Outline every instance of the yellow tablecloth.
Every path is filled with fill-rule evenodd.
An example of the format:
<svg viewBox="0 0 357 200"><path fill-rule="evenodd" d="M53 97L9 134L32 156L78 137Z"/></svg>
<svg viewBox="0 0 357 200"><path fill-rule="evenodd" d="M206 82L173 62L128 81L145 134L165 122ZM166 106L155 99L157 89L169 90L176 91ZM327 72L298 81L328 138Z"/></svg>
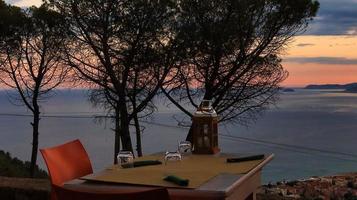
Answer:
<svg viewBox="0 0 357 200"><path fill-rule="evenodd" d="M146 185L170 187L181 187L177 185L163 180L164 177L168 175L174 175L185 179L189 179L189 185L185 188L196 188L215 176L222 173L243 174L248 172L263 161L265 159L259 160L242 162L238 163L226 163L226 158L231 156L218 154L216 155L194 155L184 156L181 161L170 161L166 164L123 169L118 166L112 166L100 173L83 177L82 179L87 180L106 182ZM134 160L159 160L163 162L163 154L161 155L157 155L145 156Z"/></svg>

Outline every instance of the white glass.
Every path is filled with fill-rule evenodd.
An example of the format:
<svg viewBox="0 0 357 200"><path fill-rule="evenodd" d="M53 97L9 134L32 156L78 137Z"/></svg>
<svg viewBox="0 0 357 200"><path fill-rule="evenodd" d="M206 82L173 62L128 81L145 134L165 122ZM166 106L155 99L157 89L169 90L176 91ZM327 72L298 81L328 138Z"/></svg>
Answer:
<svg viewBox="0 0 357 200"><path fill-rule="evenodd" d="M124 167L124 168L128 168L133 167L133 165L134 157L131 151L119 151L118 156L117 154L118 165Z"/></svg>
<svg viewBox="0 0 357 200"><path fill-rule="evenodd" d="M178 146L178 151L182 154L186 154L191 152L192 146L191 142L187 141L181 141Z"/></svg>
<svg viewBox="0 0 357 200"><path fill-rule="evenodd" d="M168 150L165 154L165 159L164 157L165 163L165 164L169 161L181 161L182 157L180 153L178 151L174 152L170 152Z"/></svg>

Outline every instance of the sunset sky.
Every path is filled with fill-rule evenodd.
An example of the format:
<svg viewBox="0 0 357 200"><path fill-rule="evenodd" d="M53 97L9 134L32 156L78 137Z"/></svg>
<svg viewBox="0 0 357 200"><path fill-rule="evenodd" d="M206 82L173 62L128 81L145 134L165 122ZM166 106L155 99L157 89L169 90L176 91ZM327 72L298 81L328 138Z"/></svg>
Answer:
<svg viewBox="0 0 357 200"><path fill-rule="evenodd" d="M321 6L318 15L310 25L305 33L295 38L293 42L289 45L284 54L283 66L289 71L289 77L283 83L284 86L300 87L309 84L344 83L357 82L357 0L319 0ZM4 0L8 3L23 7L41 4L41 0Z"/></svg>

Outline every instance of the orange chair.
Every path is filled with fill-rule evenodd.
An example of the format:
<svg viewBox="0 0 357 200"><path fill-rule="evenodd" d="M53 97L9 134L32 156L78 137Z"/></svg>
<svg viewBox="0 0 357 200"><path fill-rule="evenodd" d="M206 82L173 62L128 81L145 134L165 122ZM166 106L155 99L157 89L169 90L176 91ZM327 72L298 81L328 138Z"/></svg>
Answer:
<svg viewBox="0 0 357 200"><path fill-rule="evenodd" d="M69 189L65 188L54 185L52 186L57 195L58 199L59 200L170 200L170 198L168 192L165 188L153 189L148 190L139 192L134 192L122 193L124 192L119 193L114 191L108 192L103 193L105 192L92 191L76 189L77 190Z"/></svg>
<svg viewBox="0 0 357 200"><path fill-rule="evenodd" d="M67 181L71 180L93 173L92 167L88 155L83 146L79 140L75 140L52 148L39 149L44 159L47 166L48 170L50 176L51 184L57 186L61 186ZM57 199L52 187L51 198L53 200Z"/></svg>

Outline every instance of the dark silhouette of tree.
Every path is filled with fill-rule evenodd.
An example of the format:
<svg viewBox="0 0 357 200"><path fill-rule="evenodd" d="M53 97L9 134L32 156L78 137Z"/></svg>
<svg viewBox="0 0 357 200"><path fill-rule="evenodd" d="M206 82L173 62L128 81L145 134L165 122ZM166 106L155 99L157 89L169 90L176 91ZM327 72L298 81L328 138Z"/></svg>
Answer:
<svg viewBox="0 0 357 200"><path fill-rule="evenodd" d="M15 38L17 38L18 29L22 26L25 22L26 17L22 11L21 8L14 6L8 5L2 0L0 0L0 49L3 53L7 46L11 46L16 44Z"/></svg>
<svg viewBox="0 0 357 200"><path fill-rule="evenodd" d="M31 157L30 173L33 177L37 159L39 131L40 115L40 103L51 96L54 89L64 82L68 69L63 66L60 61L63 55L63 45L65 42L65 35L62 31L65 24L63 18L58 13L49 10L45 4L38 8L34 7L25 10L12 6L7 6L12 19L8 18L2 20L7 21L6 26L1 31L2 37L0 38L1 42L0 53L0 82L6 86L17 90L17 95L11 95L13 102L25 105L33 113L33 122L31 123L33 130L32 148ZM11 34L6 33L11 29ZM0 15L5 14L1 11Z"/></svg>
<svg viewBox="0 0 357 200"><path fill-rule="evenodd" d="M171 68L175 52L174 36L170 30L169 21L173 19L173 5L170 0L135 0L49 0L53 8L66 16L71 25L70 29L73 35L73 42L67 48L67 63L76 70L79 78L92 84L91 100L97 105L101 106L108 110L109 115L115 116L115 135L114 162L116 162L116 156L120 148L120 141L124 150L133 150L129 128L131 121L135 120L136 127L139 127L138 118L146 115L151 112L151 101L164 82ZM137 144L138 156L142 155L141 144ZM137 138L140 138L140 132L136 128Z"/></svg>
<svg viewBox="0 0 357 200"><path fill-rule="evenodd" d="M179 39L185 42L186 55L182 60L182 65L173 76L178 77L175 81L163 88L163 92L186 116L193 117L187 108L188 103L193 109L198 107L202 99L212 100L212 104L220 117L220 122L232 122L245 124L255 119L260 112L276 101L280 83L287 77L287 72L282 68L280 56L290 41L296 34L301 33L305 30L310 20L315 16L319 6L318 2L311 0L211 0L204 1L193 0L180 0L179 5L180 11L177 17L177 34ZM187 140L191 140L192 129L188 133Z"/></svg>

